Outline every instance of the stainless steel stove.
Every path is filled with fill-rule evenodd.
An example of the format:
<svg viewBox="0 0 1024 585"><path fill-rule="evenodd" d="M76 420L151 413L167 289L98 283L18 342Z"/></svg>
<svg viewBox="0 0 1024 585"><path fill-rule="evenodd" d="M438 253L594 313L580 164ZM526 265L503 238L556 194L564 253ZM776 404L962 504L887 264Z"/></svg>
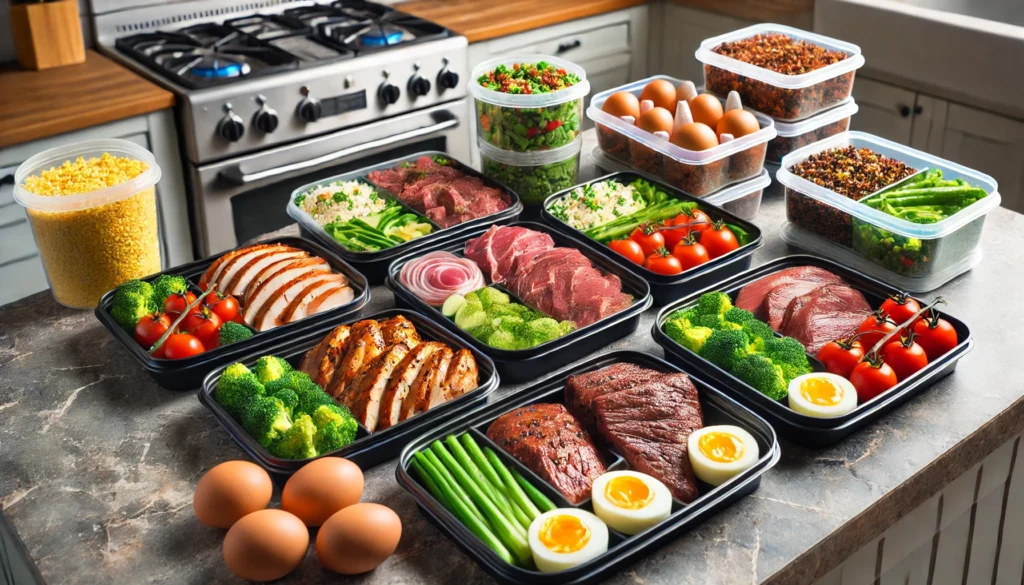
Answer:
<svg viewBox="0 0 1024 585"><path fill-rule="evenodd" d="M199 0L145 5L156 0L94 0L96 35L102 51L177 94L176 111L189 194L195 248L201 256L220 252L256 235L289 224L284 208L291 191L301 184L420 150L442 150L468 162L470 155L469 109L465 84L468 74L466 39L438 25L381 4L359 0L340 0L330 3L284 0Z"/></svg>

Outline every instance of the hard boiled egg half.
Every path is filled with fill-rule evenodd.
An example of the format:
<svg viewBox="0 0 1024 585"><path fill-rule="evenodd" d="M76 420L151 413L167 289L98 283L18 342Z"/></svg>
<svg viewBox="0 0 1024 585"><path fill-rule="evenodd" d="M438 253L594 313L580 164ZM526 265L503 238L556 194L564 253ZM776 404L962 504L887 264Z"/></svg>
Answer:
<svg viewBox="0 0 1024 585"><path fill-rule="evenodd" d="M662 482L646 474L628 470L608 472L598 477L592 485L592 506L597 516L613 529L628 535L634 535L667 518L671 514L672 499L670 491Z"/></svg>
<svg viewBox="0 0 1024 585"><path fill-rule="evenodd" d="M754 465L759 460L759 450L757 442L751 434L736 426L728 425L707 426L693 432L688 439L688 453L692 468L698 479L714 486L718 486Z"/></svg>
<svg viewBox="0 0 1024 585"><path fill-rule="evenodd" d="M833 418L849 413L857 407L857 392L850 381L836 374L821 372L815 372L794 378L788 386L788 402L791 409L801 414L816 418Z"/></svg>
<svg viewBox="0 0 1024 585"><path fill-rule="evenodd" d="M534 562L541 572L558 572L578 566L606 552L608 548L608 529L604 522L592 513L572 508L563 508L550 511L540 515L530 524L528 532L528 541Z"/></svg>

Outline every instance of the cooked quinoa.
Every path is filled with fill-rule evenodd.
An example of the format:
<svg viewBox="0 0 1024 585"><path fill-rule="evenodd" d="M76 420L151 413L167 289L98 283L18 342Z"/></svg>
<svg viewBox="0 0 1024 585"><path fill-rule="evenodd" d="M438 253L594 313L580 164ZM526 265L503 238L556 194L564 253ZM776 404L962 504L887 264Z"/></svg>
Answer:
<svg viewBox="0 0 1024 585"><path fill-rule="evenodd" d="M337 181L324 185L317 186L296 197L295 203L306 212L321 226L334 222L340 223L356 218L364 218L370 215L384 210L388 202L380 197L372 185L359 181L351 181Z"/></svg>
<svg viewBox="0 0 1024 585"><path fill-rule="evenodd" d="M551 206L551 214L578 230L582 231L608 223L620 217L634 213L646 207L646 200L629 185L625 185L616 181L608 180L577 188Z"/></svg>

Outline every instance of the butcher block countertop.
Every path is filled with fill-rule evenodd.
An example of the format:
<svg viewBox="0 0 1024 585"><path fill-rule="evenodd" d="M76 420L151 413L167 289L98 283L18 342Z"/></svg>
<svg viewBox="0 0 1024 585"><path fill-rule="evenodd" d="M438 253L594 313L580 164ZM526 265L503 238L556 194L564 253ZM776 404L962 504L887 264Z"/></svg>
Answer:
<svg viewBox="0 0 1024 585"><path fill-rule="evenodd" d="M0 148L98 125L172 107L175 103L173 94L92 50L88 50L86 61L81 64L42 71L23 71L13 65L0 68L0 139Z"/></svg>

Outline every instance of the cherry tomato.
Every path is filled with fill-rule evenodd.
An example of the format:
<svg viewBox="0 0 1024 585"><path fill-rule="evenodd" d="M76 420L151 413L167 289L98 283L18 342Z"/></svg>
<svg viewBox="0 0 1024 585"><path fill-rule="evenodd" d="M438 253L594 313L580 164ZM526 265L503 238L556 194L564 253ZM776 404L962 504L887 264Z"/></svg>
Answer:
<svg viewBox="0 0 1024 585"><path fill-rule="evenodd" d="M217 346L219 337L219 329L222 322L219 316L208 307L204 307L199 311L191 313L184 318L180 325L180 330L191 334L196 337L201 341L204 348L211 349Z"/></svg>
<svg viewBox="0 0 1024 585"><path fill-rule="evenodd" d="M888 297L880 306L880 310L888 314L896 324L901 324L910 319L921 310L921 306L915 299L911 298L904 293L897 293ZM907 334L913 326L907 328L908 330L900 333Z"/></svg>
<svg viewBox="0 0 1024 585"><path fill-rule="evenodd" d="M184 295L175 293L167 297L164 304L164 312L170 315L176 316L181 314L188 306L196 300L196 295L191 292L186 292ZM198 310L198 306L192 310L194 311Z"/></svg>
<svg viewBox="0 0 1024 585"><path fill-rule="evenodd" d="M668 229L663 228L658 231L663 236L665 243L665 248L672 251L678 243L686 239L690 231L688 228L674 228L671 220L666 221Z"/></svg>
<svg viewBox="0 0 1024 585"><path fill-rule="evenodd" d="M955 348L958 343L958 336L952 325L932 310L915 323L913 330L917 337L917 342L925 352L929 360L934 360Z"/></svg>
<svg viewBox="0 0 1024 585"><path fill-rule="evenodd" d="M635 228L630 235L630 239L638 243L642 249L645 256L649 256L665 246L665 241L663 235L651 226L645 223L645 225Z"/></svg>
<svg viewBox="0 0 1024 585"><path fill-rule="evenodd" d="M899 381L893 369L882 360L877 361L862 361L855 366L850 375L850 380L857 392L859 405L867 402L895 386Z"/></svg>
<svg viewBox="0 0 1024 585"><path fill-rule="evenodd" d="M866 351L870 351L883 337L897 328L897 324L883 312L876 311L862 322L857 331L858 337Z"/></svg>
<svg viewBox="0 0 1024 585"><path fill-rule="evenodd" d="M711 228L713 222L708 215L704 212L696 208L689 213L681 213L674 219L673 224L678 226L693 223L698 223L698 225L692 226L686 231L697 232L702 232Z"/></svg>
<svg viewBox="0 0 1024 585"><path fill-rule="evenodd" d="M824 364L828 372L844 377L849 378L853 369L864 356L864 350L860 340L848 338L830 342L821 348L816 355L817 359Z"/></svg>
<svg viewBox="0 0 1024 585"><path fill-rule="evenodd" d="M654 253L648 256L643 266L656 274L669 275L673 275L680 274L683 270L679 259L669 253L666 249L662 247Z"/></svg>
<svg viewBox="0 0 1024 585"><path fill-rule="evenodd" d="M173 322L168 315L161 313L156 314L143 316L136 325L134 335L135 340L143 347L148 351L170 327Z"/></svg>
<svg viewBox="0 0 1024 585"><path fill-rule="evenodd" d="M200 340L196 337L190 334L184 333L176 333L169 336L165 341L162 347L164 350L164 357L167 359L181 359L198 355L204 352L205 348Z"/></svg>
<svg viewBox="0 0 1024 585"><path fill-rule="evenodd" d="M915 334L911 334L900 339L891 341L886 345L882 354L884 360L895 372L898 380L902 381L925 367L929 361L924 349L914 340Z"/></svg>
<svg viewBox="0 0 1024 585"><path fill-rule="evenodd" d="M624 239L622 240L613 240L608 244L609 248L616 252L635 264L643 265L645 258L644 252L639 243L631 239Z"/></svg>
<svg viewBox="0 0 1024 585"><path fill-rule="evenodd" d="M739 248L739 243L732 231L720 221L713 223L711 228L702 232L700 236L700 242L707 250L710 258L714 259L738 248Z"/></svg>
<svg viewBox="0 0 1024 585"><path fill-rule="evenodd" d="M697 242L696 237L689 237L676 245L672 250L672 255L678 259L683 270L687 270L700 265L709 261L710 259L708 251L701 243Z"/></svg>
<svg viewBox="0 0 1024 585"><path fill-rule="evenodd" d="M217 292L212 292L204 299L204 303L224 322L230 321L238 314L239 306L237 299L230 295L223 295Z"/></svg>

